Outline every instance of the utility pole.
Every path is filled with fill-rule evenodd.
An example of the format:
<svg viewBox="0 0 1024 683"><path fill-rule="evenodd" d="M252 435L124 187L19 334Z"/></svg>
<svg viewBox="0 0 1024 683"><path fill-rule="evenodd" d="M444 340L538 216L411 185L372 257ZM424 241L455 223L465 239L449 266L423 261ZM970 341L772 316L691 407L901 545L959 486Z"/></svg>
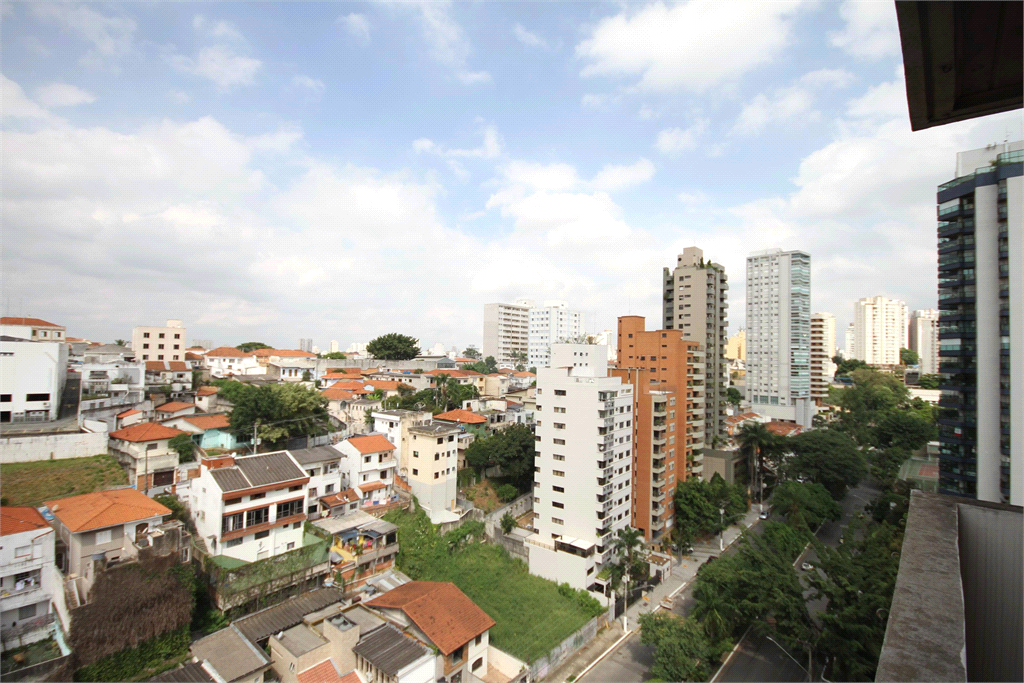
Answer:
<svg viewBox="0 0 1024 683"><path fill-rule="evenodd" d="M259 424L258 418L254 423L253 428L253 450L254 454L258 452L258 445L257 432Z"/></svg>

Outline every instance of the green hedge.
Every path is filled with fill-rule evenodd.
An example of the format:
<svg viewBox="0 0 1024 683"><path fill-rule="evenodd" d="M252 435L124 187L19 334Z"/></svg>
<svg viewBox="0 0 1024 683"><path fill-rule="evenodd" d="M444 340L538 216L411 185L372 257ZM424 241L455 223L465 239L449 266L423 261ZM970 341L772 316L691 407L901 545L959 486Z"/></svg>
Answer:
<svg viewBox="0 0 1024 683"><path fill-rule="evenodd" d="M187 624L155 638L148 640L133 648L127 649L82 668L75 672L74 681L96 681L101 682L126 681L136 676L147 668L156 666L171 658L181 656L188 652L190 641L189 626Z"/></svg>

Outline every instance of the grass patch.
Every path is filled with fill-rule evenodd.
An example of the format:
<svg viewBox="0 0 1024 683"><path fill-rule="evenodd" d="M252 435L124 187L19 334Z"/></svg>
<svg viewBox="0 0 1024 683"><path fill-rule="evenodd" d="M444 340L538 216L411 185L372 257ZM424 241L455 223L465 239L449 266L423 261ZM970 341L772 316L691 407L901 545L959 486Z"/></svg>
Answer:
<svg viewBox="0 0 1024 683"><path fill-rule="evenodd" d="M128 484L127 477L123 469L111 455L103 454L90 457L22 463L0 464L0 478L3 482L3 496L7 505L37 507L49 500L94 492Z"/></svg>
<svg viewBox="0 0 1024 683"><path fill-rule="evenodd" d="M604 606L584 591L574 591L566 584L560 585L529 573L526 564L510 557L502 547L471 540L462 535L471 528L472 521L442 537L421 510L416 512L395 510L384 517L399 526L398 536L401 548L398 558L399 568L415 580L451 581L497 622L490 632L491 643L524 661L532 662L545 655L553 648L604 610Z"/></svg>

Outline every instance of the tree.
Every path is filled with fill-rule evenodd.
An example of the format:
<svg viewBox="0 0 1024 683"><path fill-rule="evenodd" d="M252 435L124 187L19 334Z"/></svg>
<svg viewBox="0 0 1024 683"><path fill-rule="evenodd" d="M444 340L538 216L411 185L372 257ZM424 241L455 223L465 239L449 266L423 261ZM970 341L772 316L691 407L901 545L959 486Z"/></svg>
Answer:
<svg viewBox="0 0 1024 683"><path fill-rule="evenodd" d="M114 342L115 345L124 347L128 346L128 341L127 341L123 339L116 339Z"/></svg>
<svg viewBox="0 0 1024 683"><path fill-rule="evenodd" d="M900 361L902 365L909 366L919 365L919 354L915 351L905 348L900 348Z"/></svg>
<svg viewBox="0 0 1024 683"><path fill-rule="evenodd" d="M892 447L913 451L918 449L937 437L937 429L930 419L926 418L915 412L907 411L889 412L881 418L875 430L875 444L880 448L886 449Z"/></svg>
<svg viewBox="0 0 1024 683"><path fill-rule="evenodd" d="M866 472L866 465L855 443L847 434L834 430L815 430L799 434L789 439L794 455L786 462L786 473L789 478L805 477L824 486L835 500L841 500L845 495L847 490L857 484Z"/></svg>
<svg viewBox="0 0 1024 683"><path fill-rule="evenodd" d="M924 374L919 377L918 384L920 388L934 390L939 388L941 381L941 376L936 374Z"/></svg>
<svg viewBox="0 0 1024 683"><path fill-rule="evenodd" d="M320 354L320 358L327 359L338 360L342 360L347 358L346 354L341 352L331 352L327 353Z"/></svg>
<svg viewBox="0 0 1024 683"><path fill-rule="evenodd" d="M726 394L726 400L735 406L739 406L743 399L742 395L740 391L734 387L728 387Z"/></svg>
<svg viewBox="0 0 1024 683"><path fill-rule="evenodd" d="M706 681L710 674L707 662L709 655L709 647L703 631L699 624L693 619L682 619L668 612L662 611L651 613L640 614L639 620L641 631L641 643L653 647L655 651L651 674L654 679L665 681Z"/></svg>
<svg viewBox="0 0 1024 683"><path fill-rule="evenodd" d="M535 440L533 433L527 425L517 424L486 437L476 439L466 450L465 456L468 465L477 469L482 478L484 469L494 466L500 467L503 476L508 477L519 492L526 492L532 487L534 470Z"/></svg>
<svg viewBox="0 0 1024 683"><path fill-rule="evenodd" d="M618 566L625 579L626 599L627 607L629 600L629 584L631 580L635 583L646 579L648 574L645 551L643 549L644 538L642 533L636 529L628 526L619 529L618 533L612 543L612 549L615 555L619 559Z"/></svg>
<svg viewBox="0 0 1024 683"><path fill-rule="evenodd" d="M768 430L764 423L758 422L747 422L740 428L739 441L742 448L747 451L751 459L751 483L757 492L757 498L760 503L762 496L760 476L755 476L763 471L763 453L775 445L776 438L774 434Z"/></svg>
<svg viewBox="0 0 1024 683"><path fill-rule="evenodd" d="M864 361L857 359L846 359L838 355L833 357L833 361L837 366L835 377L843 377L848 375L855 370L860 369L870 369L870 366Z"/></svg>
<svg viewBox="0 0 1024 683"><path fill-rule="evenodd" d="M195 444L189 434L183 433L171 438L168 442L168 446L177 452L179 456L179 462L192 462L195 458Z"/></svg>
<svg viewBox="0 0 1024 683"><path fill-rule="evenodd" d="M778 486L773 495L771 508L773 512L784 515L791 527L812 529L825 521L838 521L842 514L842 508L821 484L787 481Z"/></svg>
<svg viewBox="0 0 1024 683"><path fill-rule="evenodd" d="M258 438L277 445L293 436L326 433L330 421L326 409L328 400L316 391L299 384L280 384L255 387L235 382L229 382L221 385L221 394L234 405L230 418L232 429L240 438L249 438L256 427Z"/></svg>
<svg viewBox="0 0 1024 683"><path fill-rule="evenodd" d="M272 349L273 347L261 342L248 342L237 345L235 348L246 353L257 350L264 349Z"/></svg>
<svg viewBox="0 0 1024 683"><path fill-rule="evenodd" d="M517 371L523 371L525 368L528 361L528 357L526 353L521 351L513 351L510 355Z"/></svg>
<svg viewBox="0 0 1024 683"><path fill-rule="evenodd" d="M507 502L512 501L518 494L518 489L514 486L510 484L503 484L496 489L496 494L501 502Z"/></svg>
<svg viewBox="0 0 1024 683"><path fill-rule="evenodd" d="M463 357L478 360L481 358L481 354L479 350L473 346L468 346L463 352Z"/></svg>
<svg viewBox="0 0 1024 683"><path fill-rule="evenodd" d="M504 534L509 534L516 525L515 518L507 511L500 520L500 525L502 530Z"/></svg>
<svg viewBox="0 0 1024 683"><path fill-rule="evenodd" d="M496 359L492 356L488 356L484 359L484 363L487 371L482 374L491 374L497 372L498 366Z"/></svg>
<svg viewBox="0 0 1024 683"><path fill-rule="evenodd" d="M896 482L899 471L903 464L912 455L905 449L897 446L893 446L885 449L874 449L869 455L870 475L885 489L891 488Z"/></svg>
<svg viewBox="0 0 1024 683"><path fill-rule="evenodd" d="M418 340L409 336L397 333L389 333L373 339L367 344L366 351L376 359L387 360L406 360L413 359L421 353L418 344Z"/></svg>

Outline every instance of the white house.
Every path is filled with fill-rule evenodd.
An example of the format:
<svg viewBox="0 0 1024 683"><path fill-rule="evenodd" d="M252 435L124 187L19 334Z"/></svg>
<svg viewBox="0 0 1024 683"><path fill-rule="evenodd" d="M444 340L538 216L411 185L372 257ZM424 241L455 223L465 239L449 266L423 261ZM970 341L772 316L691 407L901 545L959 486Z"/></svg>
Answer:
<svg viewBox="0 0 1024 683"><path fill-rule="evenodd" d="M130 399L141 401L144 397L146 385L144 367L142 363L137 363L121 360L91 362L87 361L78 367L82 381L82 394L110 394L113 398L126 402Z"/></svg>
<svg viewBox="0 0 1024 683"><path fill-rule="evenodd" d="M192 391L192 368L184 361L146 361L146 385L170 385L173 392Z"/></svg>
<svg viewBox="0 0 1024 683"><path fill-rule="evenodd" d="M22 645L47 638L51 631L56 612L53 602L54 596L63 606L63 582L55 564L55 532L36 509L31 507L0 507L0 606L0 626L3 630L3 647ZM61 623L66 630L71 624Z"/></svg>
<svg viewBox="0 0 1024 683"><path fill-rule="evenodd" d="M305 508L310 520L320 517L320 498L341 492L348 488L347 471L342 469L342 461L345 456L335 446L326 445L290 451L291 455L305 471L309 478Z"/></svg>
<svg viewBox="0 0 1024 683"><path fill-rule="evenodd" d="M409 432L410 427L430 424L432 417L430 411L417 411L400 409L392 410L378 410L370 412L373 420L372 431L384 434L388 441L395 445L398 453L399 466L398 475L404 479L408 480L409 470L409 460L411 456Z"/></svg>
<svg viewBox="0 0 1024 683"><path fill-rule="evenodd" d="M364 505L383 504L389 502L392 493L395 474L397 469L396 447L381 434L370 434L350 438L339 444L338 449L346 456L345 465L350 485L357 488L362 495Z"/></svg>
<svg viewBox="0 0 1024 683"><path fill-rule="evenodd" d="M0 335L35 341L66 341L66 328L37 318L19 317L1 317L0 322Z"/></svg>
<svg viewBox="0 0 1024 683"><path fill-rule="evenodd" d="M0 422L28 422L57 420L67 373L68 345L62 341L32 341L5 335L0 337Z"/></svg>
<svg viewBox="0 0 1024 683"><path fill-rule="evenodd" d="M176 483L176 474L179 462L179 454L168 445L171 439L186 432L153 422L143 422L109 433L108 451L126 470L130 484L139 490L152 495L163 493Z"/></svg>
<svg viewBox="0 0 1024 683"><path fill-rule="evenodd" d="M303 524L306 519L305 506L309 476L287 450L240 457L220 457L202 461L200 477L191 484L191 511L197 530L212 554L223 555L250 562L281 554L303 546Z"/></svg>
<svg viewBox="0 0 1024 683"><path fill-rule="evenodd" d="M221 378L239 375L258 375L265 374L266 369L259 364L258 360L252 352L244 352L232 347L220 347L207 352L203 357L204 366L214 378Z"/></svg>

